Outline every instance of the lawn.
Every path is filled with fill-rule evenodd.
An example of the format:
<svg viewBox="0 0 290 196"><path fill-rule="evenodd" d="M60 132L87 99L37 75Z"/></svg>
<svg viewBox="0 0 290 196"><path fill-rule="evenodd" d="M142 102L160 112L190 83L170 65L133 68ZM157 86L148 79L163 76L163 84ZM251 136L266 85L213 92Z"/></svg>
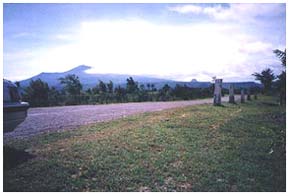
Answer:
<svg viewBox="0 0 290 196"><path fill-rule="evenodd" d="M286 114L285 107L279 107L271 97L260 97L256 100L234 105L228 104L218 107L206 104L151 113L146 113L108 122L83 127L73 131L45 134L28 139L6 141L4 148L4 191L286 191L286 151L285 147L286 123Z"/></svg>

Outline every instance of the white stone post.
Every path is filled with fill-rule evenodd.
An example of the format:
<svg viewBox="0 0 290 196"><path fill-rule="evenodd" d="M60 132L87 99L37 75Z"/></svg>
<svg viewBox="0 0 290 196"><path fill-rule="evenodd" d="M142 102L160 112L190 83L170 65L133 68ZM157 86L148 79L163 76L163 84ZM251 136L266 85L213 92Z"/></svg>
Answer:
<svg viewBox="0 0 290 196"><path fill-rule="evenodd" d="M229 103L233 103L234 104L235 103L234 90L234 86L235 85L231 84L229 90Z"/></svg>
<svg viewBox="0 0 290 196"><path fill-rule="evenodd" d="M221 99L222 83L222 79L215 79L215 83L214 96L213 105L215 105L216 106L221 105Z"/></svg>

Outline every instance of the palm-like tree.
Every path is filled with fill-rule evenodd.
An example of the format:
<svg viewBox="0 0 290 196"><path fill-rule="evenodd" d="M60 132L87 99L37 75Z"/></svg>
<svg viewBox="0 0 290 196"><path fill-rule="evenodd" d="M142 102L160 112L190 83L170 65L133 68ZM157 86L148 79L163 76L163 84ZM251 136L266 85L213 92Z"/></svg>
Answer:
<svg viewBox="0 0 290 196"><path fill-rule="evenodd" d="M285 48L284 52L278 49L274 50L273 51L279 59L280 59L283 66L286 67L286 50Z"/></svg>
<svg viewBox="0 0 290 196"><path fill-rule="evenodd" d="M257 73L257 72L253 74L252 75L256 77L255 79L260 81L262 83L264 87L265 93L268 93L271 88L273 81L275 78L275 76L272 70L268 68L264 70L260 73Z"/></svg>
<svg viewBox="0 0 290 196"><path fill-rule="evenodd" d="M283 101L284 103L286 100L286 70L284 70L283 70L281 74L277 76L278 80L277 81L277 85L278 89L280 92L280 105L283 105ZM277 49L273 51L279 59L280 59L283 66L286 69L286 50L285 48L284 52L280 50Z"/></svg>

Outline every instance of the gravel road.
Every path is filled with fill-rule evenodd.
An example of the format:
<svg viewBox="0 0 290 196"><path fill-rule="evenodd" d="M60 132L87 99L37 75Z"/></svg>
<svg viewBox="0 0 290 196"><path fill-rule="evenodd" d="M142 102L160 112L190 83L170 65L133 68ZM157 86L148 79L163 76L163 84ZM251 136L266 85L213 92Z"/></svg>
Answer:
<svg viewBox="0 0 290 196"><path fill-rule="evenodd" d="M36 135L41 133L48 132L58 131L76 128L82 125L92 124L93 123L107 121L124 117L134 114L146 112L150 112L159 111L167 109L187 106L208 103L212 103L213 99L208 99L185 101L159 102L124 103L117 104L99 105L90 105L72 106L52 107L30 108L28 111L28 115L25 121L18 126L14 131L10 132L4 134L4 138L8 139L12 137L13 138L25 138ZM222 101L227 101L229 97L224 97Z"/></svg>

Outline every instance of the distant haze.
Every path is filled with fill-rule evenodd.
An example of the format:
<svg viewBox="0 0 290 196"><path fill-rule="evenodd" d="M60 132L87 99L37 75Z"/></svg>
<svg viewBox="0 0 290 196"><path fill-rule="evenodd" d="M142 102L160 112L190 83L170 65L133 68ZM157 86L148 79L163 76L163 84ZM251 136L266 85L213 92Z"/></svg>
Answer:
<svg viewBox="0 0 290 196"><path fill-rule="evenodd" d="M23 89L28 86L32 80L40 79L45 82L51 87L55 87L57 89L61 89L64 87L60 83L59 78L62 78L70 74L74 74L78 76L84 90L90 88L94 88L101 81L108 83L112 80L114 87L120 86L122 87L126 87L127 79L131 77L140 85L144 85L145 88L148 88L147 84L153 84L155 88L159 89L163 88L165 84L169 85L170 87L174 88L177 84L183 86L185 85L189 87L196 88L208 88L213 84L209 81L205 82L200 82L193 78L190 82L184 82L157 78L145 76L132 75L118 74L100 74L88 73L86 72L92 68L85 65L81 65L69 70L64 72L50 73L41 73L33 77L20 81L20 85ZM234 82L235 89L242 88L261 87L261 85L254 82ZM229 88L230 83L223 82L223 88Z"/></svg>
<svg viewBox="0 0 290 196"><path fill-rule="evenodd" d="M269 66L278 75L281 71L281 64L271 50L277 49L284 50L286 46L286 4L146 4L10 4L4 3L4 52L3 57L4 77L13 81L26 79L43 72L63 72L82 64L92 67L88 72L102 74L106 73L136 75L143 75L179 81L190 81L194 79L201 81L210 81L213 76L223 79L228 82L253 81L252 73L261 71Z"/></svg>

